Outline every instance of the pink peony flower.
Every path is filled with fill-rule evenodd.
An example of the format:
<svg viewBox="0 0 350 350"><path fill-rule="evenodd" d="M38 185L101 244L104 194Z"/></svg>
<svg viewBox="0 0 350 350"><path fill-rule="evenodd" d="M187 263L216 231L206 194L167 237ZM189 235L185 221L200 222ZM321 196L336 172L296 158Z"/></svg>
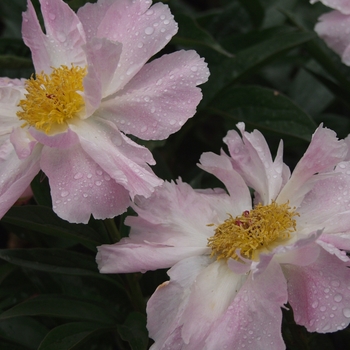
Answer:
<svg viewBox="0 0 350 350"><path fill-rule="evenodd" d="M267 143L259 131L247 132L243 123L238 123L243 138L235 131L230 131L224 140L231 155L204 153L201 158L201 168L213 174L225 184L228 193L220 189L195 190L180 180L175 183L166 182L148 198L137 196L133 207L139 216L126 218L126 224L131 226L130 236L113 245L104 245L98 248L97 260L101 273L122 273L152 270L171 267L168 273L170 280L159 286L148 302L147 309L149 334L155 341L151 349L170 349L207 350L218 349L277 350L285 348L281 333L282 308L288 301L293 310L296 323L305 326L309 332L332 332L345 328L350 322L350 263L345 251L350 249L350 161L346 160L348 148L346 142L337 140L334 132L321 126L316 131L309 147L292 174L282 160L282 142L273 162ZM255 189L253 205L249 188Z"/></svg>
<svg viewBox="0 0 350 350"><path fill-rule="evenodd" d="M0 78L0 107L1 111L0 154L0 218L28 186L41 168L49 178L54 211L61 217L71 222L87 222L91 214L98 219L115 216L125 211L130 201L136 194L147 197L163 182L153 172L149 166L155 163L150 151L131 140L126 134L131 134L146 141L164 139L178 130L195 112L202 95L196 86L205 82L209 74L206 64L195 51L180 51L146 62L167 44L177 31L177 25L167 6L160 3L151 6L150 0L100 0L94 4L88 3L75 14L63 0L40 0L46 34L42 31L32 4L28 0L28 9L23 15L23 39L32 52L36 76L26 80Z"/></svg>
<svg viewBox="0 0 350 350"><path fill-rule="evenodd" d="M350 37L349 33L350 23L350 2L347 0L320 0L325 5L334 9L336 9L319 17L319 22L315 25L315 30L319 36L323 39L330 48L340 55L344 64L350 65ZM310 0L312 4L318 1L318 0Z"/></svg>

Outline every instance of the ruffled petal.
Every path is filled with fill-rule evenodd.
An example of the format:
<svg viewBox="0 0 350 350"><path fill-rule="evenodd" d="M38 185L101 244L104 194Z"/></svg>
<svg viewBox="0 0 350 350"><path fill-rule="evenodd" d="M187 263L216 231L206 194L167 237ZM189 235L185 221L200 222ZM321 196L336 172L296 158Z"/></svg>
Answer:
<svg viewBox="0 0 350 350"><path fill-rule="evenodd" d="M23 121L19 120L16 114L20 108L18 106L19 102L24 96L25 88L24 90L23 82L21 82L21 86L15 87L9 86L12 84L12 80L6 83L3 81L4 86L0 86L0 136L5 135L9 135L13 129L19 127L25 123Z"/></svg>
<svg viewBox="0 0 350 350"><path fill-rule="evenodd" d="M124 212L129 205L129 198L128 191L122 186L117 183L97 164L86 154L79 144L77 144L67 149L61 149L44 147L41 162L41 167L49 179L53 208L57 215L66 220L73 223L87 223L91 214L97 219L111 218Z"/></svg>
<svg viewBox="0 0 350 350"><path fill-rule="evenodd" d="M148 314L147 326L150 336L155 342L150 349L154 350L167 349L177 350L183 350L185 347L181 334L182 325L181 322L182 315L187 305L191 287L199 273L211 263L211 259L207 257L199 256L182 260L169 270L168 273L171 278L170 282L165 282L158 287L147 303L147 316Z"/></svg>
<svg viewBox="0 0 350 350"><path fill-rule="evenodd" d="M208 172L214 175L223 182L229 193L232 199L232 206L227 213L231 214L234 217L242 214L243 211L247 210L251 210L252 203L249 189L243 179L233 168L229 158L225 155L217 155L213 153L208 152L201 155L199 167Z"/></svg>
<svg viewBox="0 0 350 350"><path fill-rule="evenodd" d="M103 111L107 117L115 122L120 130L127 134L132 134L142 139L165 139L171 134L179 130L186 121L195 114L196 108L202 97L201 89L196 86L207 81L209 73L206 63L195 51L178 51L169 55L165 55L145 65L133 79L115 97L103 103Z"/></svg>
<svg viewBox="0 0 350 350"><path fill-rule="evenodd" d="M29 134L36 140L42 144L48 146L48 147L52 147L60 149L65 149L69 148L73 146L79 142L79 140L77 136L73 131L69 129L65 132L50 136L40 131L39 131L33 127L32 126L29 130Z"/></svg>
<svg viewBox="0 0 350 350"><path fill-rule="evenodd" d="M233 273L224 262L215 261L198 274L195 281L191 287L189 296L186 308L181 316L182 330L182 338L188 349L199 350L203 349L204 342L207 337L212 331L213 324L225 313L237 293L246 279L248 275L238 275Z"/></svg>
<svg viewBox="0 0 350 350"><path fill-rule="evenodd" d="M331 8L336 9L345 14L350 14L350 4L348 0L310 0L310 3L313 4L317 2L318 1L322 2L325 5Z"/></svg>
<svg viewBox="0 0 350 350"><path fill-rule="evenodd" d="M10 136L10 140L14 147L17 155L19 159L24 159L30 156L31 155L36 144L38 143L27 131L20 127L16 127L12 132Z"/></svg>
<svg viewBox="0 0 350 350"><path fill-rule="evenodd" d="M86 31L92 36L104 37L112 41L116 41L123 44L123 50L118 68L115 72L106 94L111 94L124 87L131 79L152 56L163 48L177 32L177 25L167 5L158 3L149 8L151 1L145 0L133 1L133 2L125 0L112 2L107 0L105 1L100 1L96 4L87 4L78 11L78 15L82 22Z"/></svg>
<svg viewBox="0 0 350 350"><path fill-rule="evenodd" d="M242 139L237 132L233 130L229 131L224 141L228 146L233 167L244 179L249 187L252 187L258 195L260 203L269 204L276 196L279 193L283 180L282 174L284 169L284 165L282 160L283 144L280 144L275 161L272 160L271 153L264 137L257 129L251 133L245 132L245 127L244 123L238 123L237 126L241 132Z"/></svg>
<svg viewBox="0 0 350 350"><path fill-rule="evenodd" d="M110 40L103 38L93 38L88 41L85 47L88 65L88 72L84 80L84 95L86 103L86 115L89 116L99 107L102 98L106 96L105 92L113 76L113 72L117 69L121 52L122 52L122 44L111 42Z"/></svg>
<svg viewBox="0 0 350 350"><path fill-rule="evenodd" d="M37 145L32 151L30 156L25 159L19 159L13 146L8 138L7 140L0 145L0 219L16 201L26 189L40 169L39 160L40 160L41 146Z"/></svg>
<svg viewBox="0 0 350 350"><path fill-rule="evenodd" d="M23 15L22 33L24 42L31 50L34 64L36 72L41 73L41 72L50 73L53 67L57 67L64 65L70 67L72 63L76 65L86 65L85 54L81 46L85 43L85 36L82 25L76 15L65 2L58 0L40 0L42 14L44 19L46 36L42 31L33 6L30 0L28 0L28 9Z"/></svg>
<svg viewBox="0 0 350 350"><path fill-rule="evenodd" d="M350 201L349 197L350 193L350 161L339 163L330 175L314 184L311 191L305 197L297 211L301 215L298 219L298 223L302 228L317 229L324 229L323 234L330 234L350 231Z"/></svg>
<svg viewBox="0 0 350 350"><path fill-rule="evenodd" d="M211 330L203 348L204 350L221 349L227 349L268 350L281 350L285 348L281 333L282 312L281 308L287 301L287 288L285 279L281 270L280 266L272 261L264 272L260 275L253 279L250 275L226 311L211 328Z"/></svg>
<svg viewBox="0 0 350 350"><path fill-rule="evenodd" d="M350 65L350 37L346 28L350 28L350 16L336 11L332 11L319 17L319 21L314 28L318 35L325 41L328 46L341 56L344 64Z"/></svg>
<svg viewBox="0 0 350 350"><path fill-rule="evenodd" d="M137 243L135 244L130 240L126 238L120 242L113 245L103 245L98 247L98 251L96 259L100 273L118 273L145 272L151 270L161 269L170 267L182 260L192 256L210 255L210 248L201 246L197 247L188 246L174 246L149 242L145 241L143 244Z"/></svg>
<svg viewBox="0 0 350 350"><path fill-rule="evenodd" d="M71 129L77 134L84 150L102 169L118 183L125 187L129 192L132 198L136 195L150 196L156 186L161 185L163 181L153 173L148 164L154 164L153 157L149 150L133 142L122 134L120 132L113 123L95 117L90 118L85 121L76 121L74 125L70 125Z"/></svg>
<svg viewBox="0 0 350 350"><path fill-rule="evenodd" d="M317 173L324 173L328 171L332 171L336 165L344 159L347 153L347 144L342 140L338 140L334 131L322 127L322 125L314 132L311 143L303 156L296 166L290 179L281 191L276 200L279 203L286 203L288 200L292 207L298 207L302 201L306 193L310 191L314 184L313 182L307 182L311 177Z"/></svg>
<svg viewBox="0 0 350 350"><path fill-rule="evenodd" d="M286 265L284 268L288 282L288 288L289 302L292 306L296 323L305 326L309 332L316 332L320 333L333 332L344 328L350 323L350 296L349 292L350 288L349 280L350 276L350 271L347 263L340 260L335 256L330 254L322 249L318 260L314 263L310 265L302 267L294 265Z"/></svg>

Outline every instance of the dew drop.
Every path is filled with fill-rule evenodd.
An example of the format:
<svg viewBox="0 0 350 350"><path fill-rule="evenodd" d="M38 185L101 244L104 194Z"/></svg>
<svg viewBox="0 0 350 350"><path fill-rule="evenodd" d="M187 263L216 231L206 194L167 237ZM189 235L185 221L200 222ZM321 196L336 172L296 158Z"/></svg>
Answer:
<svg viewBox="0 0 350 350"><path fill-rule="evenodd" d="M338 294L334 296L334 301L339 302L342 300L342 295L340 294Z"/></svg>
<svg viewBox="0 0 350 350"><path fill-rule="evenodd" d="M326 307L325 306L321 306L320 309L320 311L324 312L326 309Z"/></svg>
<svg viewBox="0 0 350 350"><path fill-rule="evenodd" d="M56 35L58 40L63 43L64 42L66 41L66 35L64 33L60 32L59 31Z"/></svg>
<svg viewBox="0 0 350 350"><path fill-rule="evenodd" d="M339 287L340 286L340 282L337 280L335 280L331 282L331 285L334 287Z"/></svg>
<svg viewBox="0 0 350 350"><path fill-rule="evenodd" d="M171 125L175 125L176 121L177 120L172 120L174 119L170 120L169 124Z"/></svg>
<svg viewBox="0 0 350 350"><path fill-rule="evenodd" d="M76 179L77 180L82 178L83 176L83 174L79 172L74 175L74 179Z"/></svg>
<svg viewBox="0 0 350 350"><path fill-rule="evenodd" d="M151 27L147 27L145 30L145 34L150 35L154 32L154 29Z"/></svg>
<svg viewBox="0 0 350 350"><path fill-rule="evenodd" d="M90 172L87 176L87 178L91 179L90 178L92 177L92 174Z"/></svg>
<svg viewBox="0 0 350 350"><path fill-rule="evenodd" d="M83 195L84 198L87 198L88 196L87 192L86 194L85 192Z"/></svg>
<svg viewBox="0 0 350 350"><path fill-rule="evenodd" d="M318 301L314 301L311 306L313 307L311 308L315 308L313 309L317 308L318 304Z"/></svg>
<svg viewBox="0 0 350 350"><path fill-rule="evenodd" d="M166 19L166 21L165 19L163 23L166 25L168 25L170 23L169 20Z"/></svg>
<svg viewBox="0 0 350 350"><path fill-rule="evenodd" d="M138 48L142 48L143 47L143 43L141 42L139 42L137 46Z"/></svg>
<svg viewBox="0 0 350 350"><path fill-rule="evenodd" d="M143 126L140 131L143 132L145 132L147 130L147 126Z"/></svg>
<svg viewBox="0 0 350 350"><path fill-rule="evenodd" d="M350 318L350 308L344 308L343 310L343 314L346 318Z"/></svg>
<svg viewBox="0 0 350 350"><path fill-rule="evenodd" d="M111 179L111 178L107 173L106 175L105 173L104 178L106 181L110 181Z"/></svg>
<svg viewBox="0 0 350 350"><path fill-rule="evenodd" d="M69 192L67 191L62 191L61 193L61 197L65 197L69 195Z"/></svg>
<svg viewBox="0 0 350 350"><path fill-rule="evenodd" d="M102 182L101 181L97 181L94 183L98 186L101 186Z"/></svg>
<svg viewBox="0 0 350 350"><path fill-rule="evenodd" d="M49 13L49 17L51 20L55 20L56 16L54 13Z"/></svg>
<svg viewBox="0 0 350 350"><path fill-rule="evenodd" d="M102 175L103 173L103 171L101 170L96 170L96 174L98 175Z"/></svg>
<svg viewBox="0 0 350 350"><path fill-rule="evenodd" d="M196 72L198 70L197 66L192 66L191 69L192 72Z"/></svg>
<svg viewBox="0 0 350 350"><path fill-rule="evenodd" d="M146 14L147 15L152 15L154 13L153 10L152 11L151 9L147 11Z"/></svg>

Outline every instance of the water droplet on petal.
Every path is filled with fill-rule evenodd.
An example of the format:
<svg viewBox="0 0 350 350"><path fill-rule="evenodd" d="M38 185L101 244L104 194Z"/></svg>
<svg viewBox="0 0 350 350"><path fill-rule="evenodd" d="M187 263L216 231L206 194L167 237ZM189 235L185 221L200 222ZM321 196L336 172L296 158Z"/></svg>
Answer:
<svg viewBox="0 0 350 350"><path fill-rule="evenodd" d="M53 13L49 13L49 17L52 21L53 20L56 18L56 15Z"/></svg>
<svg viewBox="0 0 350 350"><path fill-rule="evenodd" d="M92 177L92 174L90 172L87 176L87 178L91 179L90 178Z"/></svg>
<svg viewBox="0 0 350 350"><path fill-rule="evenodd" d="M98 175L102 175L103 174L102 170L96 170L96 174Z"/></svg>
<svg viewBox="0 0 350 350"><path fill-rule="evenodd" d="M150 35L154 32L154 29L151 27L147 27L145 30L145 34Z"/></svg>
<svg viewBox="0 0 350 350"><path fill-rule="evenodd" d="M339 302L342 300L342 295L340 294L338 294L334 296L334 301Z"/></svg>
<svg viewBox="0 0 350 350"><path fill-rule="evenodd" d="M143 126L141 129L141 132L145 132L147 130L147 126Z"/></svg>
<svg viewBox="0 0 350 350"><path fill-rule="evenodd" d="M69 192L67 191L62 191L61 193L61 197L65 197L69 195Z"/></svg>
<svg viewBox="0 0 350 350"><path fill-rule="evenodd" d="M62 42L62 43L66 41L66 35L64 33L60 32L59 31L56 35L57 39L61 42Z"/></svg>
<svg viewBox="0 0 350 350"><path fill-rule="evenodd" d="M101 186L102 182L101 181L97 181L94 183L98 186Z"/></svg>
<svg viewBox="0 0 350 350"><path fill-rule="evenodd" d="M192 66L191 69L192 72L196 72L198 70L197 66Z"/></svg>
<svg viewBox="0 0 350 350"><path fill-rule="evenodd" d="M313 309L317 308L318 304L318 301L314 301L311 306L313 307L311 308L315 308Z"/></svg>
<svg viewBox="0 0 350 350"><path fill-rule="evenodd" d="M348 318L350 318L350 308L344 308L343 311L343 315Z"/></svg>
<svg viewBox="0 0 350 350"><path fill-rule="evenodd" d="M83 177L83 174L79 172L78 173L74 175L74 179L78 180L79 179Z"/></svg>
<svg viewBox="0 0 350 350"><path fill-rule="evenodd" d="M87 192L86 194L85 192L83 195L84 198L87 198L88 196Z"/></svg>

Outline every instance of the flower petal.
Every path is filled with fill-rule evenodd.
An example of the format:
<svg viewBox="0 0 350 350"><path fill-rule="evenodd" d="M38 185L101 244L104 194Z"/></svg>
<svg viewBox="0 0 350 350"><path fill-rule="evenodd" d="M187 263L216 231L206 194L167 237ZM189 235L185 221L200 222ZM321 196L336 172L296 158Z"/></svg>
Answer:
<svg viewBox="0 0 350 350"><path fill-rule="evenodd" d="M51 193L54 211L62 218L74 223L87 223L91 214L97 219L111 218L124 212L129 205L129 198L128 191L122 186L117 183L97 164L86 154L79 144L77 144L67 149L61 149L44 147L41 160L41 167L44 172L48 176L51 189Z"/></svg>
<svg viewBox="0 0 350 350"><path fill-rule="evenodd" d="M292 207L298 207L300 203L303 199L306 193L310 191L313 185L307 182L311 177L317 173L322 173L333 170L336 165L343 160L347 153L347 144L342 140L338 140L334 131L322 127L322 125L314 132L310 145L303 156L296 166L290 179L281 191L277 198L277 203L286 203L288 200Z"/></svg>
<svg viewBox="0 0 350 350"><path fill-rule="evenodd" d="M85 35L81 23L76 15L67 4L60 0L40 0L41 10L45 22L46 36L42 31L33 6L30 0L28 0L28 9L23 15L22 33L24 42L32 50L32 56L36 72L41 73L41 72L50 73L53 67L57 67L64 65L70 67L72 63L76 65L85 65L86 61L84 52L81 47L85 42Z"/></svg>
<svg viewBox="0 0 350 350"><path fill-rule="evenodd" d="M317 2L318 1L322 2L325 5L331 8L336 9L345 14L350 14L350 5L349 1L345 0L310 0L310 3L313 4Z"/></svg>
<svg viewBox="0 0 350 350"><path fill-rule="evenodd" d="M296 323L305 326L309 332L317 332L321 333L332 332L345 328L350 323L350 296L349 292L350 288L349 280L350 276L350 271L347 263L343 262L336 257L321 249L320 256L316 262L310 265L301 267L294 265L286 265L284 268L288 282L288 288L289 302L292 306Z"/></svg>
<svg viewBox="0 0 350 350"><path fill-rule="evenodd" d="M17 200L30 184L33 179L40 169L39 162L41 146L37 145L32 151L30 156L25 159L19 159L13 146L8 138L7 140L0 145L0 213L0 219Z"/></svg>
<svg viewBox="0 0 350 350"><path fill-rule="evenodd" d="M60 149L64 149L69 148L78 143L79 140L77 136L74 132L69 129L65 132L50 136L40 131L39 131L33 127L32 126L29 130L29 134L39 142L44 145Z"/></svg>
<svg viewBox="0 0 350 350"><path fill-rule="evenodd" d="M163 182L153 173L147 164L154 164L153 157L149 150L133 142L121 133L112 122L101 119L97 117L89 118L85 121L77 121L74 125L70 125L71 129L76 132L84 150L102 169L118 183L125 187L129 192L132 198L136 195L143 195L147 197L153 192L155 187L160 185Z"/></svg>
<svg viewBox="0 0 350 350"><path fill-rule="evenodd" d="M350 10L347 15L336 11L332 11L319 17L319 21L314 28L318 35L325 41L328 46L341 56L344 64L350 65L350 38L347 32L346 28L350 28Z"/></svg>
<svg viewBox="0 0 350 350"><path fill-rule="evenodd" d="M170 269L168 273L171 278L170 282L165 282L158 287L147 303L147 316L148 314L147 326L150 336L155 342L150 349L157 350L168 348L174 350L183 350L185 345L181 336L181 330L182 326L180 322L183 313L187 305L190 289L195 280L198 275L211 261L208 257L198 256L182 260Z"/></svg>
<svg viewBox="0 0 350 350"><path fill-rule="evenodd" d="M283 146L281 142L277 154L275 161L272 160L271 153L264 137L257 129L251 133L245 132L245 127L244 123L238 123L237 126L241 132L242 139L235 130L230 130L224 140L228 146L233 167L244 179L249 187L253 188L259 196L259 201L264 204L269 204L277 195L282 185L284 167L282 157Z"/></svg>
<svg viewBox="0 0 350 350"><path fill-rule="evenodd" d="M109 41L108 39L95 37L88 41L85 47L88 65L88 72L84 80L84 96L87 103L86 110L87 108L86 115L89 116L99 107L102 98L106 96L105 92L113 76L113 73L116 69L118 65L121 52L122 52L122 44Z"/></svg>
<svg viewBox="0 0 350 350"><path fill-rule="evenodd" d="M179 130L186 121L195 114L196 108L202 97L201 90L196 86L208 80L209 72L206 64L195 51L185 51L181 50L161 57L145 65L131 81L114 98L103 103L103 110L107 117L115 122L120 130L127 134L132 134L142 139L165 139L171 134Z"/></svg>
<svg viewBox="0 0 350 350"><path fill-rule="evenodd" d="M218 179L222 181L227 189L232 199L232 207L227 213L231 214L234 217L238 215L241 215L243 211L252 209L251 208L252 203L249 189L242 178L239 173L234 170L231 163L229 158L225 155L217 155L213 153L208 152L201 155L199 167L206 171L215 175Z"/></svg>
<svg viewBox="0 0 350 350"><path fill-rule="evenodd" d="M31 155L35 146L38 142L34 139L31 136L27 131L20 127L16 127L13 131L10 136L10 140L14 147L17 155L19 159L24 159Z"/></svg>
<svg viewBox="0 0 350 350"><path fill-rule="evenodd" d="M270 350L281 350L285 348L281 333L281 329L282 315L281 306L287 302L287 291L286 282L280 267L277 263L271 262L266 270L260 275L253 279L250 275L237 294L225 313L217 321L211 329L210 333L203 348L204 350L221 349L225 349Z"/></svg>
<svg viewBox="0 0 350 350"><path fill-rule="evenodd" d="M104 37L110 40L119 42L123 44L123 50L118 68L114 73L112 81L106 94L111 94L122 88L141 68L152 56L163 48L177 31L177 25L167 5L158 3L149 8L151 1L147 0L131 1L124 0L112 2L108 1L100 1L96 4L87 4L78 11L78 15L84 25L85 31L90 33L91 36Z"/></svg>

